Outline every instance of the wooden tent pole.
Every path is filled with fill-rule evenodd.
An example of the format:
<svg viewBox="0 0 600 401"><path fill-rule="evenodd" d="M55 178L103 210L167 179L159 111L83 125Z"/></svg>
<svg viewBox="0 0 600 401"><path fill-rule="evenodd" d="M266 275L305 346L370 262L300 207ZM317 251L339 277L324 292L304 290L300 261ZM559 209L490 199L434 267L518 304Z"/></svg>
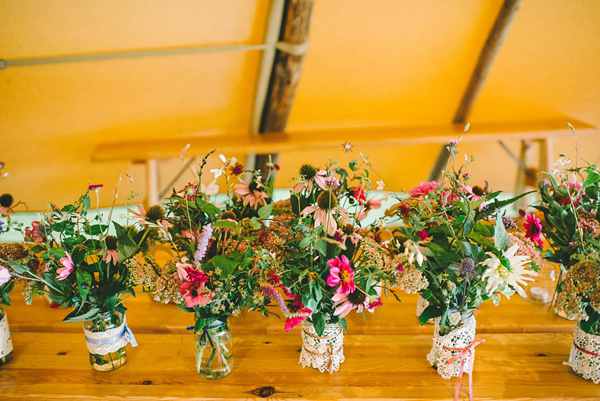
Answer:
<svg viewBox="0 0 600 401"><path fill-rule="evenodd" d="M522 0L505 0L490 32L481 53L468 85L464 93L460 104L454 116L453 123L465 123L482 89L486 79L489 73L494 60L502 44L510 26L520 6ZM446 166L450 155L445 145L443 145L429 177L429 181L440 180L441 173Z"/></svg>
<svg viewBox="0 0 600 401"><path fill-rule="evenodd" d="M308 41L310 22L314 0L285 0L284 11L277 49L271 72L268 89L260 121L259 133L283 132L285 130L298 83L300 78ZM273 162L277 162L277 154L256 155L254 168L262 171L264 176L267 170L266 166L270 156Z"/></svg>

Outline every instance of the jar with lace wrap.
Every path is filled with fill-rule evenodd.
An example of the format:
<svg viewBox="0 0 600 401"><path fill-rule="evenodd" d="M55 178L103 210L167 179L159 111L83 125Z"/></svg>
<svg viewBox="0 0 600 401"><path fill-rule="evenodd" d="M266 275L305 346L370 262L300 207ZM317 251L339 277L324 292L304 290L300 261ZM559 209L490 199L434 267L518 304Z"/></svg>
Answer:
<svg viewBox="0 0 600 401"><path fill-rule="evenodd" d="M586 333L580 326L579 321L574 328L574 336L569 359L565 364L571 367L576 374L587 380L591 380L596 384L600 384L600 335Z"/></svg>
<svg viewBox="0 0 600 401"><path fill-rule="evenodd" d="M299 362L304 367L309 366L319 370L322 373L326 371L332 373L338 370L341 364L345 359L343 349L344 331L339 323L331 324L326 324L323 334L319 336L316 331L313 324L307 321L302 321L302 340L303 344Z"/></svg>
<svg viewBox="0 0 600 401"><path fill-rule="evenodd" d="M12 352L13 348L7 318L4 310L0 306L0 366L5 364L9 362L12 358Z"/></svg>
<svg viewBox="0 0 600 401"><path fill-rule="evenodd" d="M99 313L94 319L85 321L83 325L89 356L90 363L95 370L102 371L112 371L117 369L126 363L126 343L132 343L133 347L137 345L132 333L127 326L124 314L117 311Z"/></svg>
<svg viewBox="0 0 600 401"><path fill-rule="evenodd" d="M195 334L196 371L203 377L207 379L217 379L225 377L232 372L234 365L232 339L230 328L227 320L222 320L215 318L207 318L202 329Z"/></svg>
<svg viewBox="0 0 600 401"><path fill-rule="evenodd" d="M441 326L439 317L434 320L434 331L433 344L431 349L427 356L429 362L445 380L454 377L459 377L461 373L461 362L464 367L464 371L470 372L474 361L475 353L474 349L464 355L464 361L459 358L448 364L451 359L473 343L475 339L476 320L472 313L465 313L453 327Z"/></svg>

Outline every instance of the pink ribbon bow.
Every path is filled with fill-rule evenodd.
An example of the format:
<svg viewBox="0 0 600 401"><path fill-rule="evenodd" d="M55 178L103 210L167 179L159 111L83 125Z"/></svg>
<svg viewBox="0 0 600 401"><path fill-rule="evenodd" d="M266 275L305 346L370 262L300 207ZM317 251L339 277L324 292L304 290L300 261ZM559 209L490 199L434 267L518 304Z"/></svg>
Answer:
<svg viewBox="0 0 600 401"><path fill-rule="evenodd" d="M465 361L465 356L468 355L472 356L473 350L474 347L486 341L482 339L475 341L463 348L454 348L443 346L442 348L447 350L454 351L460 351L445 363L452 364L459 358L461 359L458 380L455 388L454 401L458 401L458 397L460 391ZM473 369L474 360L475 359L471 358L471 363L469 369L469 397L470 401L473 401L472 371Z"/></svg>

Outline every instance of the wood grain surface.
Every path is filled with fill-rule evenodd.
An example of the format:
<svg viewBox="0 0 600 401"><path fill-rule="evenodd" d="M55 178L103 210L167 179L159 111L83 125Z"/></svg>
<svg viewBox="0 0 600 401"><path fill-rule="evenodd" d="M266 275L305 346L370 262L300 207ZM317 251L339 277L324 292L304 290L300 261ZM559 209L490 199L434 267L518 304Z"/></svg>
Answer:
<svg viewBox="0 0 600 401"><path fill-rule="evenodd" d="M62 323L66 310L51 309L43 298L27 308L18 294L13 295L13 304L7 311L14 345L13 360L0 368L0 400L37 400L50 399L73 400L110 400L249 399L349 399L451 400L457 379L443 380L429 365L425 357L431 346L432 325L419 326L415 314L416 296L404 296L402 304L389 299L375 314L368 314L366 323L361 315L351 315L344 350L346 360L335 374L322 374L312 368L302 368L298 363L301 341L299 329L287 333L283 331L283 321L249 313L232 320L235 367L232 375L217 381L204 380L196 373L192 333L186 330L193 317L174 306L155 303L146 294L128 301L128 322L136 335L139 347L128 347L128 363L116 372L103 373L92 370L89 364L81 323ZM573 323L556 317L547 307L516 298L502 301L501 306L485 305L478 315L477 338L485 338L487 342L477 347L474 377L475 400L600 400L600 387L578 377L563 362L567 360L571 346ZM468 399L468 378L465 374L460 399Z"/></svg>

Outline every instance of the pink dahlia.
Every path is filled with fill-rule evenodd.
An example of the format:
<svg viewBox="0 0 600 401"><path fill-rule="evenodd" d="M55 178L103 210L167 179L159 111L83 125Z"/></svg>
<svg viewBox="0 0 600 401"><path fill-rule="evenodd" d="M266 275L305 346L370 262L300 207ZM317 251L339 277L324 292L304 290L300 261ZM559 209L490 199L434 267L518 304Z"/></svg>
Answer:
<svg viewBox="0 0 600 401"><path fill-rule="evenodd" d="M336 292L342 294L348 294L356 290L356 285L353 279L355 274L354 270L350 267L350 263L348 259L344 254L340 257L337 257L328 261L327 263L330 268L329 275L327 279L327 286L334 287L339 286Z"/></svg>
<svg viewBox="0 0 600 401"><path fill-rule="evenodd" d="M411 197L420 197L426 195L431 192L437 190L440 186L441 188L441 184L435 181L430 181L432 182L422 182L417 186L408 192Z"/></svg>
<svg viewBox="0 0 600 401"><path fill-rule="evenodd" d="M527 230L525 236L533 242L537 244L541 247L543 247L543 243L541 237L542 227L541 220L533 214L528 214L525 218L524 228Z"/></svg>

